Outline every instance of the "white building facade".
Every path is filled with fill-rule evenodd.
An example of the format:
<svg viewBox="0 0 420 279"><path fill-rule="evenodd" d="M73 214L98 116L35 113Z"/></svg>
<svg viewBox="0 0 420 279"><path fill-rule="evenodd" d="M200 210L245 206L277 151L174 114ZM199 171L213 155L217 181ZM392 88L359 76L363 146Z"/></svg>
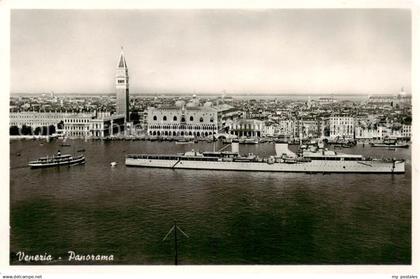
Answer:
<svg viewBox="0 0 420 279"><path fill-rule="evenodd" d="M230 121L226 123L229 129L229 134L234 135L240 137L259 137L263 136L265 129L265 125L263 121L252 119L237 119L239 120Z"/></svg>
<svg viewBox="0 0 420 279"><path fill-rule="evenodd" d="M185 106L179 107L175 106L173 107L165 107L159 108L149 107L147 113L147 132L149 136L172 137L206 137L217 134L218 130L218 117L217 110L211 107L193 106Z"/></svg>
<svg viewBox="0 0 420 279"><path fill-rule="evenodd" d="M344 139L354 139L355 135L355 121L354 117L344 116L333 116L329 118L330 126L330 138L333 139L339 138Z"/></svg>
<svg viewBox="0 0 420 279"><path fill-rule="evenodd" d="M90 113L74 113L32 112L9 112L10 121L8 125L20 128L25 125L30 127L34 130L38 127L45 127L54 126L57 134L72 138L97 137L103 137L113 135L113 134L123 130L124 121L124 117L120 115L112 115L108 112Z"/></svg>

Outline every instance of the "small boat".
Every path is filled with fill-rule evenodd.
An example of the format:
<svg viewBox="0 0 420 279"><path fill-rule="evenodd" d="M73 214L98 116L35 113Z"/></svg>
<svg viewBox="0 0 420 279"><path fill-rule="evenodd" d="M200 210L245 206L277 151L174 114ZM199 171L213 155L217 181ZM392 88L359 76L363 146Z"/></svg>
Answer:
<svg viewBox="0 0 420 279"><path fill-rule="evenodd" d="M50 167L69 166L83 164L85 163L85 158L83 154L73 157L72 155L68 154L62 154L59 150L57 153L52 156L42 157L37 160L31 161L27 164L32 168L43 168Z"/></svg>
<svg viewBox="0 0 420 279"><path fill-rule="evenodd" d="M117 164L117 162L112 162L110 163L111 167L115 167Z"/></svg>
<svg viewBox="0 0 420 279"><path fill-rule="evenodd" d="M374 147L378 147L395 148L408 148L409 146L409 144L396 142L388 142L384 141L386 142L376 143L371 143L371 146Z"/></svg>
<svg viewBox="0 0 420 279"><path fill-rule="evenodd" d="M177 144L192 144L195 142L193 141L188 141L185 139L181 139L179 140L178 140L174 143Z"/></svg>
<svg viewBox="0 0 420 279"><path fill-rule="evenodd" d="M71 145L67 143L63 143L59 146L64 147L70 147Z"/></svg>
<svg viewBox="0 0 420 279"><path fill-rule="evenodd" d="M258 138L241 138L239 141L239 143L244 144L258 144L259 142Z"/></svg>
<svg viewBox="0 0 420 279"><path fill-rule="evenodd" d="M77 150L77 152L85 152L85 149L82 148L82 149Z"/></svg>

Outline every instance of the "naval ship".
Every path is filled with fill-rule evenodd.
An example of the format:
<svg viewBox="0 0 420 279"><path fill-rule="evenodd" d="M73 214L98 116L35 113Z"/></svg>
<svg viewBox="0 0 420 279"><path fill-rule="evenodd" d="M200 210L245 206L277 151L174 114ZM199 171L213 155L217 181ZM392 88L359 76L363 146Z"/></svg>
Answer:
<svg viewBox="0 0 420 279"><path fill-rule="evenodd" d="M277 172L329 173L391 173L396 174L405 172L405 161L392 158L386 159L377 159L365 157L361 155L338 153L320 146L312 146L303 150L297 154L290 150L287 143L275 143L276 155L263 158L253 154L243 155L239 154L239 143L232 143L232 150L227 152L200 152L192 150L188 152L168 155L158 154L130 154L126 156L125 162L126 166L133 167L147 167L177 169L225 170L234 171L254 171Z"/></svg>

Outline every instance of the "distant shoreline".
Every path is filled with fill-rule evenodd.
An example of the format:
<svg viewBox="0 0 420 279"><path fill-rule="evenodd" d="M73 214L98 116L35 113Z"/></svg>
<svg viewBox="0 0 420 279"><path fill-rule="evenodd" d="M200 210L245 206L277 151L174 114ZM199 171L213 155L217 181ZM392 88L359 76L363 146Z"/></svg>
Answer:
<svg viewBox="0 0 420 279"><path fill-rule="evenodd" d="M219 97L223 96L228 97L286 97L294 96L305 97L355 97L380 96L390 96L399 95L396 93L386 93L380 94L376 93L374 94L368 93L338 94L340 93L322 94L298 93L289 93L285 94L277 93L279 94L255 93L244 94L226 93L225 94L219 93L203 93L199 94L193 93L134 93L130 92L130 96L158 97L168 97L187 96L191 96L195 94L200 97ZM54 93L55 96L67 96L78 97L101 96L112 96L116 93ZM52 94L47 92L45 93L21 93L11 92L9 96L31 96L29 97L47 95ZM406 96L410 96L412 95L406 92Z"/></svg>

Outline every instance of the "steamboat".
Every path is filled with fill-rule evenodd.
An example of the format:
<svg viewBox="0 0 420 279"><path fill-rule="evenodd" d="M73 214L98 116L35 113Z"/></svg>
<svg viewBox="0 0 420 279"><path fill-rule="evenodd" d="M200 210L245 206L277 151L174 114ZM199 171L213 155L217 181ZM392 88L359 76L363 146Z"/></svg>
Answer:
<svg viewBox="0 0 420 279"><path fill-rule="evenodd" d="M68 166L84 164L85 162L85 156L82 154L75 156L73 156L69 154L61 154L59 150L57 153L52 156L48 156L39 158L39 159L34 161L30 161L28 164L29 167L34 168L44 168L51 167Z"/></svg>
<svg viewBox="0 0 420 279"><path fill-rule="evenodd" d="M361 155L338 153L320 146L311 146L302 150L297 154L288 149L288 143L275 143L276 155L263 158L253 154L243 155L239 155L239 147L238 143L232 143L232 150L228 152L198 152L193 150L188 152L168 155L156 154L130 154L126 156L125 163L127 167L147 167L177 169L227 170L232 171L254 171L277 172L329 173L405 173L405 161L392 158L386 159L377 159L365 157Z"/></svg>
<svg viewBox="0 0 420 279"><path fill-rule="evenodd" d="M408 148L409 146L409 144L401 142L399 142L395 140L388 140L378 143L371 143L371 146L374 147L378 147L395 148Z"/></svg>

